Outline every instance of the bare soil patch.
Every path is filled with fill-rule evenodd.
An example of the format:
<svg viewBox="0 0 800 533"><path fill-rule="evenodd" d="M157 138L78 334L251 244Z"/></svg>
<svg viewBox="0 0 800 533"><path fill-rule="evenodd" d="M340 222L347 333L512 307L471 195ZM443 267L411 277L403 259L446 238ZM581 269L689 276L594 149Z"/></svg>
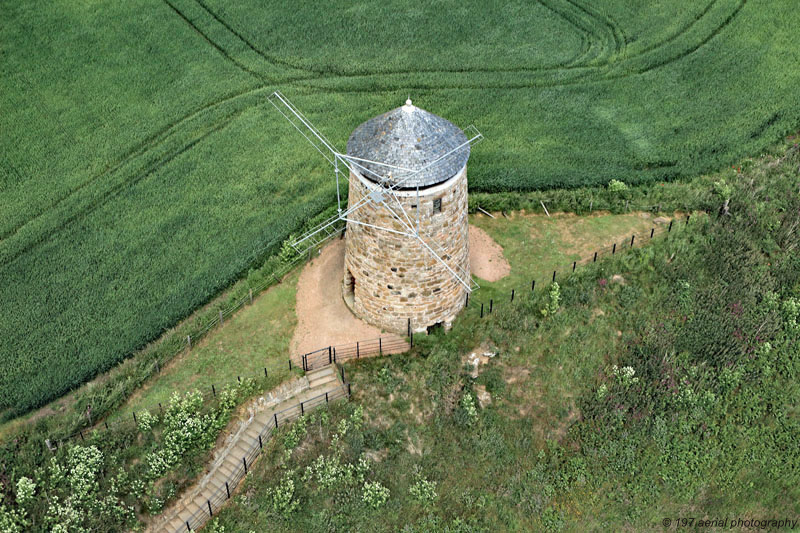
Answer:
<svg viewBox="0 0 800 533"><path fill-rule="evenodd" d="M487 233L482 229L470 224L469 229L469 257L471 273L480 278L492 282L497 281L509 275L511 268L504 256L502 247Z"/></svg>
<svg viewBox="0 0 800 533"><path fill-rule="evenodd" d="M305 266L298 280L296 298L297 325L290 346L291 354L304 354L327 346L345 344L374 339L384 335L380 329L356 317L344 303L341 290L344 268L344 240L336 239L321 250L320 254Z"/></svg>

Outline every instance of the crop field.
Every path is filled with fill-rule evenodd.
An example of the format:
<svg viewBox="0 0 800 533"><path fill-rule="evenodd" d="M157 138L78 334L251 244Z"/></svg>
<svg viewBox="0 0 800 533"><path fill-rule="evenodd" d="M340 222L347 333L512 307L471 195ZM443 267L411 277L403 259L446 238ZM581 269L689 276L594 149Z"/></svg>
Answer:
<svg viewBox="0 0 800 533"><path fill-rule="evenodd" d="M724 166L763 149L800 123L800 16L791 0L622 1L552 0L513 2L445 1L432 6L406 0L389 3L317 2L296 3L206 0L147 0L83 2L60 0L48 3L4 3L0 32L0 256L0 413L7 418L58 397L146 344L246 271L334 199L330 176L319 159L265 102L270 91L282 89L340 148L355 125L402 103L410 95L416 104L464 126L474 123L487 137L473 152L470 170L471 189L488 192L604 184L614 177L632 184L682 178Z"/></svg>

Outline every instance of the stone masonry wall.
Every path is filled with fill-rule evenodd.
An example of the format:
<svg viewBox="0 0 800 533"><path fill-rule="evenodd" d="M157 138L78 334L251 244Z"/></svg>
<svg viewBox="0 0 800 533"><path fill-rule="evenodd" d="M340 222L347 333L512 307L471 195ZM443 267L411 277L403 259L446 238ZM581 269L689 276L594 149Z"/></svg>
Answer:
<svg viewBox="0 0 800 533"><path fill-rule="evenodd" d="M467 292L466 288L414 237L408 237L354 223L348 221L346 235L345 269L342 289L345 299L357 316L385 330L401 334L406 334L409 317L414 332L425 331L427 327L439 323L448 328L464 304ZM420 233L426 233L444 249L443 259L457 272L461 272L457 265L467 274L462 278L469 284L468 213L466 166L458 174L446 182L419 192L420 212ZM406 230L391 214L385 206L367 203L348 217L355 220L400 231ZM349 202L352 206L368 193L367 181L351 173L349 193ZM399 199L412 221L416 225L417 192L401 191ZM434 199L442 200L441 213L433 213ZM387 196L389 207L402 216L394 200ZM353 296L348 299L347 294L353 290L350 275L355 279Z"/></svg>

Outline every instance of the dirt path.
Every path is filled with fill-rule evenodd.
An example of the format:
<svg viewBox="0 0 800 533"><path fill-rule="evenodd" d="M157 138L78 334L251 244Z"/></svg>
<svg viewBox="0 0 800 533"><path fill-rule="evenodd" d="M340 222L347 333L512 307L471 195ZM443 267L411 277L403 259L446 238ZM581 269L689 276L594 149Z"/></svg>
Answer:
<svg viewBox="0 0 800 533"><path fill-rule="evenodd" d="M290 346L292 354L307 353L325 346L345 344L374 339L382 335L381 330L355 317L345 304L342 297L341 289L344 267L344 240L336 239L321 250L321 254L305 266L298 280L296 298L297 325Z"/></svg>
<svg viewBox="0 0 800 533"><path fill-rule="evenodd" d="M497 281L510 274L511 268L504 256L502 247L493 240L491 236L482 229L472 225L469 225L469 253L470 267L472 274L482 279L492 282Z"/></svg>

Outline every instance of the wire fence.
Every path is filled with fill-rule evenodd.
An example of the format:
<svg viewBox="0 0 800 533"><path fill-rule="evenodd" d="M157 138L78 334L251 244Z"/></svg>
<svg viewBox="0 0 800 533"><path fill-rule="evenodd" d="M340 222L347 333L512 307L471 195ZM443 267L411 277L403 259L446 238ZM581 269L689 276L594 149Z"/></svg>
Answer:
<svg viewBox="0 0 800 533"><path fill-rule="evenodd" d="M399 353L413 346L413 336L409 328L410 344L402 337L390 336L347 344L326 347L304 354L291 355L286 360L270 362L263 367L263 376L237 376L238 384L245 378L266 380L277 375L288 375L295 368L305 371L315 369L328 364L389 353ZM296 257L273 272L265 281L250 288L247 295L237 300L208 321L192 336L187 336L183 344L171 353L153 360L149 376L156 375L175 356L191 348L211 330L224 324L225 320L246 305L252 304L254 296L275 283L279 283L282 277L314 254L312 250L305 254ZM549 280L554 281L575 272L579 265L595 262L603 257L615 255L658 236L669 234L677 227L688 225L691 215L687 215L684 221L670 219L668 223L652 227L649 233L642 235L632 235L630 239L600 248L590 256L577 260L561 269L554 270ZM46 441L48 448L52 450L71 440L85 440L88 431L101 429L108 430L132 423L137 424L137 411L132 411L130 417L113 420L93 421L90 411L86 412L86 426L66 436ZM497 303L493 298L486 302L471 301L468 294L464 307L473 307L480 312L480 318L492 313ZM205 400L214 399L220 391L214 384L209 390L201 390ZM526 289L512 289L509 298L511 302ZM651 210L660 210L660 205L646 206L629 206L635 209L647 208ZM341 226L331 237L340 236L345 228ZM534 293L537 280L533 279L529 290ZM164 405L158 404L159 411L164 411ZM315 249L325 244L320 241Z"/></svg>
<svg viewBox="0 0 800 533"><path fill-rule="evenodd" d="M326 347L303 354L295 354L282 361L275 361L263 367L263 373L255 376L238 376L236 382L227 384L235 386L242 383L244 379L266 380L277 375L287 376L294 370L306 372L334 364L356 359L403 352L409 350L409 343L401 337L391 335L352 343ZM147 410L131 411L131 413L113 421L105 420L96 424L93 429L85 429L55 441L48 441L47 445L52 451L70 441L85 441L91 431L106 430L118 430L122 428L134 429L138 428L138 420ZM199 391L206 403L217 400L225 388L213 384ZM162 414L165 409L160 402L157 407Z"/></svg>
<svg viewBox="0 0 800 533"><path fill-rule="evenodd" d="M342 363L347 361L364 357L381 356L385 354L401 353L407 351L411 345L403 338L391 335L386 337L327 347L301 355L295 359L295 364L299 364L305 372L335 363Z"/></svg>
<svg viewBox="0 0 800 533"><path fill-rule="evenodd" d="M249 437L244 433L234 450L243 450L240 463L237 456L237 466L226 476L226 480L208 493L202 494L202 501L197 505L197 509L182 518L179 513L180 524L176 526L167 526L169 531L176 533L193 531L201 527L216 514L231 496L236 487L247 474L258 456L263 452L264 446L277 428L329 403L342 398L349 398L351 391L350 383L343 383L334 390L317 396L276 412L259 431L257 435Z"/></svg>
<svg viewBox="0 0 800 533"><path fill-rule="evenodd" d="M620 242L615 242L599 249L591 255L574 261L560 270L554 270L551 276L546 277L546 281L555 282L576 272L578 266L595 263L602 258L616 255L632 249L636 246L649 242L656 237L669 235L674 231L688 226L692 216L687 214L684 220L673 219L659 226L654 226L647 232L643 234L634 234ZM465 301L465 308L471 306L479 312L480 319L492 313L498 302L490 298L488 302L473 301L468 294ZM535 293L537 279L532 279L529 287L519 289L511 289L508 302L513 302L515 298L527 292Z"/></svg>
<svg viewBox="0 0 800 533"><path fill-rule="evenodd" d="M331 232L326 240L317 242L315 247L283 264L269 274L265 280L249 287L247 294L219 311L216 315L205 321L195 330L193 335L188 335L177 343L175 349L153 359L146 372L144 379L149 379L160 372L175 356L190 350L210 331L224 324L226 320L243 307L252 304L255 296L272 285L280 283L283 277L313 256L316 251L325 244L329 238L334 238L343 234L344 228L343 224ZM85 440L85 434L93 429L111 429L129 422L128 420L104 420L100 423L101 417L93 418L90 405L87 410L84 426L70 434L53 439L46 439L46 446L52 451L67 441L76 440ZM292 371L292 357L288 361L274 362L264 367L264 379L285 368ZM170 342L177 333L170 333L160 341L163 345ZM204 396L216 396L216 387L212 385L211 391L203 391ZM136 424L136 411L131 415ZM163 406L159 403L159 409L163 411ZM241 375L237 380L241 382ZM102 416L108 416L107 412Z"/></svg>

